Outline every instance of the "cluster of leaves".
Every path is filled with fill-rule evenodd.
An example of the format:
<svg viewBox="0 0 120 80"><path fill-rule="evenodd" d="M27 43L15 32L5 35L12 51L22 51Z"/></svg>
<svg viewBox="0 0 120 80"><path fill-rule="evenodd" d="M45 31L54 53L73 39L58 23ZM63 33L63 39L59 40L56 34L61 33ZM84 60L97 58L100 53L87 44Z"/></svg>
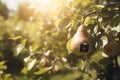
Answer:
<svg viewBox="0 0 120 80"><path fill-rule="evenodd" d="M15 15L6 19L2 14L0 17L0 51L0 79L3 80L47 80L57 80L55 79L61 80L61 77L63 78L62 80L93 80L97 78L97 74L103 66L103 62L105 65L108 61L104 60L105 57L101 55L103 53L102 49L105 44L106 44L108 32L115 37L113 38L119 42L120 42L117 35L120 31L119 29L120 27L120 23L119 25L120 19L120 4L118 3L109 4L104 6L105 5L94 5L96 4L94 0L93 1L89 0L85 1L76 0L69 2L66 1L68 0L63 0L67 2L66 3L64 2L65 5L63 5L61 11L53 15L57 15L57 18L52 17L44 19L40 14L38 11L38 15L34 15L36 11L35 9L28 8L30 5L30 3L21 4L18 10L18 12L14 13ZM83 22L83 17L87 15L84 22L90 35L94 45L95 45L92 52L89 56L88 60L83 60L83 58L75 55L73 54L68 54L68 52L66 48L66 43L74 34L79 25ZM0 11L1 15L4 10L3 8L3 11ZM99 63L103 60L102 64ZM70 46L68 45L67 45L68 48Z"/></svg>

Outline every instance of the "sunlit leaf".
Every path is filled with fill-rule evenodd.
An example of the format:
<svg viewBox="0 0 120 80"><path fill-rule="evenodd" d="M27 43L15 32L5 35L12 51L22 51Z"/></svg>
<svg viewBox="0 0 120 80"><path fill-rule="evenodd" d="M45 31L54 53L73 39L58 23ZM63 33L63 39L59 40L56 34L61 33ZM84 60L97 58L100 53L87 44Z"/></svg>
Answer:
<svg viewBox="0 0 120 80"><path fill-rule="evenodd" d="M14 37L8 38L14 40L22 39L22 36L18 36Z"/></svg>
<svg viewBox="0 0 120 80"><path fill-rule="evenodd" d="M11 75L12 74L6 74L4 79L6 80L10 79Z"/></svg>
<svg viewBox="0 0 120 80"><path fill-rule="evenodd" d="M84 25L87 25L90 21L90 17L86 17L84 23Z"/></svg>
<svg viewBox="0 0 120 80"><path fill-rule="evenodd" d="M41 75L49 71L52 67L44 67L46 68L42 68L38 71L33 73L36 75Z"/></svg>
<svg viewBox="0 0 120 80"><path fill-rule="evenodd" d="M104 5L94 5L90 7L97 10L101 10L103 7L104 9Z"/></svg>
<svg viewBox="0 0 120 80"><path fill-rule="evenodd" d="M30 56L29 56L23 59L25 60L22 61L26 62L32 57Z"/></svg>
<svg viewBox="0 0 120 80"><path fill-rule="evenodd" d="M18 44L16 48L16 52L15 56L18 56L24 48L26 43L27 39L23 39L20 44Z"/></svg>
<svg viewBox="0 0 120 80"><path fill-rule="evenodd" d="M108 55L103 52L102 51L102 56L105 57L110 57Z"/></svg>
<svg viewBox="0 0 120 80"><path fill-rule="evenodd" d="M71 46L70 48L71 40L73 39L69 39L66 45L66 47L68 51L69 55L71 52Z"/></svg>
<svg viewBox="0 0 120 80"><path fill-rule="evenodd" d="M118 56L117 61L118 59L118 63L120 66L120 56Z"/></svg>
<svg viewBox="0 0 120 80"><path fill-rule="evenodd" d="M53 32L52 34L53 38L54 36L58 36L58 32Z"/></svg>
<svg viewBox="0 0 120 80"><path fill-rule="evenodd" d="M23 39L21 42L21 43L24 47L27 41L27 39Z"/></svg>
<svg viewBox="0 0 120 80"><path fill-rule="evenodd" d="M6 70L7 68L7 66L5 65L0 65L0 69L2 70Z"/></svg>
<svg viewBox="0 0 120 80"><path fill-rule="evenodd" d="M31 70L34 66L37 60L35 59L33 60L29 63L27 67L28 67L28 70Z"/></svg>
<svg viewBox="0 0 120 80"><path fill-rule="evenodd" d="M101 49L102 45L103 47L103 42L100 38L100 40L98 40L95 46L96 48Z"/></svg>
<svg viewBox="0 0 120 80"><path fill-rule="evenodd" d="M91 57L91 61L98 63L103 57L102 54L104 52L99 50L95 52Z"/></svg>
<svg viewBox="0 0 120 80"><path fill-rule="evenodd" d="M107 36L102 36L101 39L103 42L103 46L105 46L108 42Z"/></svg>
<svg viewBox="0 0 120 80"><path fill-rule="evenodd" d="M6 64L5 66L5 61L1 61L0 64L0 69L2 70L6 70L7 68Z"/></svg>
<svg viewBox="0 0 120 80"><path fill-rule="evenodd" d="M51 52L49 49L46 53L45 51L45 56L49 56Z"/></svg>
<svg viewBox="0 0 120 80"><path fill-rule="evenodd" d="M24 45L20 44L16 47L16 54L14 55L18 56L24 47Z"/></svg>
<svg viewBox="0 0 120 80"><path fill-rule="evenodd" d="M27 67L24 67L21 72L21 73L26 74L28 73L28 71Z"/></svg>
<svg viewBox="0 0 120 80"><path fill-rule="evenodd" d="M33 45L33 51L36 51L39 47L39 45L35 45L34 47Z"/></svg>
<svg viewBox="0 0 120 80"><path fill-rule="evenodd" d="M6 61L2 61L1 60L0 65L4 65Z"/></svg>
<svg viewBox="0 0 120 80"><path fill-rule="evenodd" d="M118 15L114 17L110 24L112 26L117 26L119 24L120 20L120 15Z"/></svg>
<svg viewBox="0 0 120 80"><path fill-rule="evenodd" d="M67 62L67 59L64 57L61 58L63 62Z"/></svg>
<svg viewBox="0 0 120 80"><path fill-rule="evenodd" d="M61 19L58 26L59 26L60 31L61 30L69 27L71 23L70 20L72 19L68 18L63 18L65 19Z"/></svg>

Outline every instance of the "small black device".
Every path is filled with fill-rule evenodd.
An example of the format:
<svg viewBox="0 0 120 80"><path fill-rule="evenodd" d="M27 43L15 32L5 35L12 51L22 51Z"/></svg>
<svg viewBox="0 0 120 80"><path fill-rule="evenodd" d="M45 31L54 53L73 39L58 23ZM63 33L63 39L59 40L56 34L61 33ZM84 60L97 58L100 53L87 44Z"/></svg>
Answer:
<svg viewBox="0 0 120 80"><path fill-rule="evenodd" d="M89 50L89 44L85 42L83 43L81 43L80 46L80 52L88 52Z"/></svg>

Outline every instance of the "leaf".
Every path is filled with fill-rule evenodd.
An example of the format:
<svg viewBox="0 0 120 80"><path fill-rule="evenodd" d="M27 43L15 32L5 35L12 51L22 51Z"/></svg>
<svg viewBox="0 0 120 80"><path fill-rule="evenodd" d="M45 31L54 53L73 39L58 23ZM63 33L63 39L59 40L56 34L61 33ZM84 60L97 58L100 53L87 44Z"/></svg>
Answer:
<svg viewBox="0 0 120 80"><path fill-rule="evenodd" d="M31 57L32 56L29 56L25 58L22 60L26 63Z"/></svg>
<svg viewBox="0 0 120 80"><path fill-rule="evenodd" d="M84 22L84 26L85 25L89 24L91 19L89 18L91 17L86 17Z"/></svg>
<svg viewBox="0 0 120 80"><path fill-rule="evenodd" d="M33 51L36 51L39 47L39 45L35 45L34 47L33 45Z"/></svg>
<svg viewBox="0 0 120 80"><path fill-rule="evenodd" d="M1 61L0 64L0 65L4 65L5 63L5 61Z"/></svg>
<svg viewBox="0 0 120 80"><path fill-rule="evenodd" d="M111 30L109 33L110 36L116 37L118 33L117 30Z"/></svg>
<svg viewBox="0 0 120 80"><path fill-rule="evenodd" d="M108 42L107 36L102 36L101 39L103 42L103 46L102 47L106 45Z"/></svg>
<svg viewBox="0 0 120 80"><path fill-rule="evenodd" d="M0 69L5 70L7 69L7 66L5 65L0 65Z"/></svg>
<svg viewBox="0 0 120 80"><path fill-rule="evenodd" d="M35 59L33 60L29 63L27 67L28 67L28 70L31 70L35 64L37 60Z"/></svg>
<svg viewBox="0 0 120 80"><path fill-rule="evenodd" d="M94 5L90 7L97 10L100 10L106 6L102 5Z"/></svg>
<svg viewBox="0 0 120 80"><path fill-rule="evenodd" d="M41 75L49 71L52 67L44 67L46 68L42 68L38 71L33 73L36 75Z"/></svg>
<svg viewBox="0 0 120 80"><path fill-rule="evenodd" d="M66 45L66 47L68 51L69 54L72 52L71 49L70 45L72 40L72 39L73 38L69 39Z"/></svg>
<svg viewBox="0 0 120 80"><path fill-rule="evenodd" d="M11 74L6 74L4 80L10 80Z"/></svg>
<svg viewBox="0 0 120 80"><path fill-rule="evenodd" d="M24 45L20 44L16 47L16 54L14 55L18 56L23 49L24 47Z"/></svg>
<svg viewBox="0 0 120 80"><path fill-rule="evenodd" d="M0 64L0 69L5 70L7 69L7 66L3 64L5 64L5 61L1 61Z"/></svg>
<svg viewBox="0 0 120 80"><path fill-rule="evenodd" d="M71 19L69 18L65 18L61 20L60 20L58 25L60 30L64 29L69 27L71 23L70 22Z"/></svg>
<svg viewBox="0 0 120 80"><path fill-rule="evenodd" d="M22 36L15 36L17 37L12 37L8 39L15 40L22 39Z"/></svg>
<svg viewBox="0 0 120 80"><path fill-rule="evenodd" d="M113 20L112 19L110 25L113 26L117 26L119 24L120 20L120 15L118 15L114 17Z"/></svg>
<svg viewBox="0 0 120 80"><path fill-rule="evenodd" d="M23 39L21 42L21 43L24 47L27 41L27 39Z"/></svg>
<svg viewBox="0 0 120 80"><path fill-rule="evenodd" d="M21 72L21 73L26 74L28 73L28 71L27 67L24 67Z"/></svg>
<svg viewBox="0 0 120 80"><path fill-rule="evenodd" d="M46 55L44 56L49 56L51 52L49 49L48 51L44 53Z"/></svg>
<svg viewBox="0 0 120 80"><path fill-rule="evenodd" d="M103 40L99 39L96 43L95 47L98 49L102 49L101 48L103 45Z"/></svg>
<svg viewBox="0 0 120 80"><path fill-rule="evenodd" d="M91 57L91 61L94 62L98 63L102 58L103 60L102 52L103 54L103 52L99 50L95 52Z"/></svg>
<svg viewBox="0 0 120 80"><path fill-rule="evenodd" d="M18 56L21 52L25 46L27 39L23 39L25 40L22 40L20 44L18 44L16 48L16 52L15 56Z"/></svg>

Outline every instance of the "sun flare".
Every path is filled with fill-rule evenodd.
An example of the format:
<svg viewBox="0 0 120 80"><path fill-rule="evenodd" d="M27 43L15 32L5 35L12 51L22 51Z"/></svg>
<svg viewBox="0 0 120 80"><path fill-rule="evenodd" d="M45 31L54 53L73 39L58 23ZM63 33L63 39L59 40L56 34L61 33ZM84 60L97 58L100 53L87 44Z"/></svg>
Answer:
<svg viewBox="0 0 120 80"><path fill-rule="evenodd" d="M31 0L29 1L31 4L30 8L32 8L36 9L36 12L40 12L41 16L41 18L46 19L48 18L49 20L52 16L52 18L58 15L59 11L60 12L63 5L63 3L62 5L63 0Z"/></svg>

